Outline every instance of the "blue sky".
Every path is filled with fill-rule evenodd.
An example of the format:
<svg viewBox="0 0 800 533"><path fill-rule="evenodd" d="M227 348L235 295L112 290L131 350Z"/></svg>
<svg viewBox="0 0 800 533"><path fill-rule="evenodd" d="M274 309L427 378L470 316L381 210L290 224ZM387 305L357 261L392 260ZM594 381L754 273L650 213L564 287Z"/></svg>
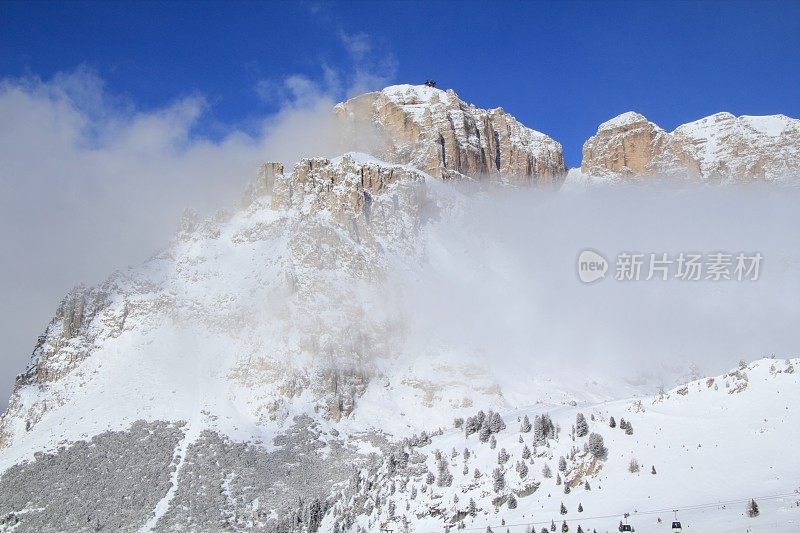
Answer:
<svg viewBox="0 0 800 533"><path fill-rule="evenodd" d="M579 165L581 145L600 122L627 110L638 110L667 129L723 109L738 114L800 114L800 2L465 2L307 2L303 3L211 2L20 2L0 3L0 77L50 79L57 73L88 67L104 81L107 94L139 110L158 108L183 97L201 95L208 103L192 134L214 138L239 128L245 130L258 118L275 111L300 90L286 79L301 80L336 100L364 87L436 79L441 87L455 89L464 99L483 107L503 106L527 125L551 135L564 145L568 165Z"/></svg>

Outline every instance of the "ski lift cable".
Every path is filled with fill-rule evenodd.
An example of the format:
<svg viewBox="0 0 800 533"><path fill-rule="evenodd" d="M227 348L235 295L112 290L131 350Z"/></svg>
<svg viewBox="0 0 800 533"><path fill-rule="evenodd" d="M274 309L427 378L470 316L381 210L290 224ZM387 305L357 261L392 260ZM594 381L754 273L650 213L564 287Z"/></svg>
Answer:
<svg viewBox="0 0 800 533"><path fill-rule="evenodd" d="M679 512L697 510L741 503L747 503L753 500L770 500L794 496L798 496L797 492L777 494L765 496L758 496L751 498L712 502L701 504L689 505L682 507L674 507L644 511L636 511L629 513L629 517L659 514L667 512ZM568 523L581 522L604 519L619 518L621 514L614 514L610 515L585 516L573 518L562 518L561 520ZM511 524L487 524L488 527L495 528L503 528L544 525L550 524L553 520L548 521L527 522ZM459 531L485 531L486 526L474 527L461 528ZM438 529L429 531L436 533L447 530Z"/></svg>

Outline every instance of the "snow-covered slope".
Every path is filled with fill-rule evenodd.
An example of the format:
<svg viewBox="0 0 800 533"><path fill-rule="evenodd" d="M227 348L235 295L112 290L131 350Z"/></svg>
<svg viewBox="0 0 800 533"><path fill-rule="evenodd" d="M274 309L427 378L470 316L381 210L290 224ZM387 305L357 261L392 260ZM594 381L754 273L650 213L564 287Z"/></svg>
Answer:
<svg viewBox="0 0 800 533"><path fill-rule="evenodd" d="M501 414L505 428L491 431L466 434L467 421L430 437L408 442L378 469L350 482L323 524L335 530L334 524L359 524L369 531L440 531L447 528L481 531L539 531L555 521L559 531L565 521L571 531L614 531L627 512L637 531L670 531L675 509L686 531L795 531L800 525L800 466L793 443L800 442L800 430L796 424L800 385L796 368L800 360L763 359L718 376L690 382L656 396L572 406L537 405ZM556 428L552 438L539 437L537 417L547 414ZM746 515L746 503L755 498L763 513L754 519ZM605 450L587 447L599 434ZM577 430L581 414L586 424L584 434ZM485 425L492 429L491 415Z"/></svg>

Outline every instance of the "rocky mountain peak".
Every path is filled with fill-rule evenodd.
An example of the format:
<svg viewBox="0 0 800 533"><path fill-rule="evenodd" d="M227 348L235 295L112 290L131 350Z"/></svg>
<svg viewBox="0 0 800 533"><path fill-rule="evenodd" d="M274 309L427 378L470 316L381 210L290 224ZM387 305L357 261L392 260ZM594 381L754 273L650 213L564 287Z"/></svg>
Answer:
<svg viewBox="0 0 800 533"><path fill-rule="evenodd" d="M381 139L382 146L375 155L390 162L412 165L439 179L489 179L517 184L560 185L566 170L561 145L546 135L524 126L501 108L487 110L478 108L461 100L453 90L443 90L426 86L396 85L383 90L358 96L336 106L335 114L344 121L347 134L355 138L367 128L374 128Z"/></svg>
<svg viewBox="0 0 800 533"><path fill-rule="evenodd" d="M584 144L581 171L585 174L602 177L619 178L653 175L671 176L689 180L710 183L737 181L781 181L800 177L800 121L783 115L759 116L736 116L723 111L680 126L670 134L638 113L628 112L601 124L596 134Z"/></svg>

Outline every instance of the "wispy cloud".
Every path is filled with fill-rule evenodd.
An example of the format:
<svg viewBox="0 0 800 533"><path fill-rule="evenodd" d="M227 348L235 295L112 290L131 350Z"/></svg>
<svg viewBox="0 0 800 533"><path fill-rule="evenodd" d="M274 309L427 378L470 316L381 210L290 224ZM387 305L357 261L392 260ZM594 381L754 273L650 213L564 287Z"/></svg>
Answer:
<svg viewBox="0 0 800 533"><path fill-rule="evenodd" d="M0 360L0 407L15 374L23 370L36 337L43 331L64 292L80 282L97 283L116 269L139 263L169 240L184 207L204 212L234 204L262 161L281 161L289 165L303 157L338 155L343 149L331 115L332 95L341 94L338 71L324 68L319 81L303 75L290 76L271 87L266 81L262 87L265 97L278 98L279 111L260 118L245 132L236 128L220 139L209 139L197 134L197 125L211 107L202 95L179 98L157 109L141 110L131 100L108 91L101 76L85 67L58 74L48 80L31 77L0 80L0 226L3 260L0 264L0 325L3 344Z"/></svg>
<svg viewBox="0 0 800 533"><path fill-rule="evenodd" d="M368 34L361 32L351 34L341 29L337 33L338 40L345 54L345 60L338 67L322 62L316 75L294 74L280 78L268 78L259 80L255 87L256 94L265 102L272 105L303 107L312 107L321 100L336 101L366 92L380 89L392 82L396 74L398 65L394 55L388 51L381 51Z"/></svg>

